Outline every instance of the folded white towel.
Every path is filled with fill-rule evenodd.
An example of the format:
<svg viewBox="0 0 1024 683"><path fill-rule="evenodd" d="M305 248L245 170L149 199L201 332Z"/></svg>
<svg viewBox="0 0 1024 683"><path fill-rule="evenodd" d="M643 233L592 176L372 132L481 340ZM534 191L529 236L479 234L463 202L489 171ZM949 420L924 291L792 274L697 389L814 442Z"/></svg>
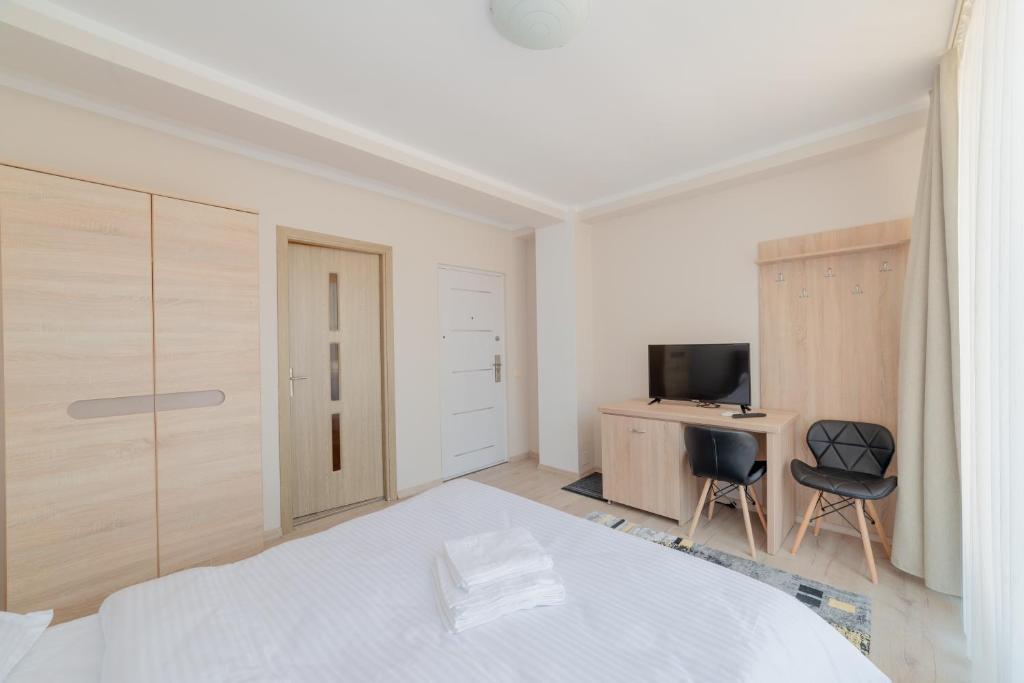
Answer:
<svg viewBox="0 0 1024 683"><path fill-rule="evenodd" d="M445 555L452 577L460 588L467 589L502 578L549 569L553 566L552 558L544 550L528 530L518 527L510 529L486 533L445 542Z"/></svg>
<svg viewBox="0 0 1024 683"><path fill-rule="evenodd" d="M467 591L456 586L445 559L437 557L433 568L439 611L448 630L455 633L489 622L512 612L535 607L559 604L565 602L565 589L559 576L551 569L534 572L497 580L474 587Z"/></svg>

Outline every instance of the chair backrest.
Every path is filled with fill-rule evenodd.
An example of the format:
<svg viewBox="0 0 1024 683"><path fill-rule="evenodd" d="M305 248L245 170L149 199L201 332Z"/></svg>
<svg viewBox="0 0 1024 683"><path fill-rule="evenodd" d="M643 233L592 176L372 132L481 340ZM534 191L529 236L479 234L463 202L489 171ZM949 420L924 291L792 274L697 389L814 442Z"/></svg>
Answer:
<svg viewBox="0 0 1024 683"><path fill-rule="evenodd" d="M874 475L883 476L895 452L894 440L890 431L880 424L834 420L821 420L810 426L806 437L808 446L820 466Z"/></svg>
<svg viewBox="0 0 1024 683"><path fill-rule="evenodd" d="M736 483L741 483L747 480L759 450L756 438L751 433L705 427L686 426L684 433L685 447L694 476Z"/></svg>

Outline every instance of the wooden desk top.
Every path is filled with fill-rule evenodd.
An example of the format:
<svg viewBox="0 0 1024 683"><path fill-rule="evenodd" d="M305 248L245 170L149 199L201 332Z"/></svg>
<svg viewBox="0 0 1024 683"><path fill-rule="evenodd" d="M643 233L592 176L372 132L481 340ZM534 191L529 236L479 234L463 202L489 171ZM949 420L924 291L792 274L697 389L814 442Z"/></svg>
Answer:
<svg viewBox="0 0 1024 683"><path fill-rule="evenodd" d="M739 412L739 407L723 404L718 408L703 408L687 402L663 402L659 404L647 405L649 399L635 399L617 403L602 405L599 409L601 413L632 417L673 421L689 424L718 427L756 433L780 433L797 418L798 413L790 411L755 408L751 411L768 413L766 417L738 419L722 415L723 412Z"/></svg>

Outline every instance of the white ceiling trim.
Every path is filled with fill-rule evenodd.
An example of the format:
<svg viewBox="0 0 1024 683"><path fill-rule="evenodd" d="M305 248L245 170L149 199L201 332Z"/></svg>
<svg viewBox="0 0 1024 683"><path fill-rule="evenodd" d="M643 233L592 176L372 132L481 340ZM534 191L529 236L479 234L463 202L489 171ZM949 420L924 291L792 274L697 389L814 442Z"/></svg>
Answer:
<svg viewBox="0 0 1024 683"><path fill-rule="evenodd" d="M406 201L493 226L518 231L525 223L540 226L563 221L574 215L583 220L595 220L634 211L650 205L728 183L740 182L925 125L926 99L901 108L747 154L712 166L620 193L579 207L570 207L360 127L299 102L231 76L44 0L0 0L0 22L91 56L250 113L419 172L550 219L516 224L479 214L406 187L399 187L324 164L165 118L11 72L0 71L0 84L25 92L231 152Z"/></svg>
<svg viewBox="0 0 1024 683"><path fill-rule="evenodd" d="M203 131L171 121L98 100L70 89L14 73L6 69L0 69L0 86L114 119L248 158L297 171L344 185L372 192L445 213L456 217L515 232L523 230L522 225L500 221L491 217L470 212L405 190L356 175L344 173L335 167L317 163L304 158L286 154L207 131ZM551 222L564 220L564 216Z"/></svg>
<svg viewBox="0 0 1024 683"><path fill-rule="evenodd" d="M0 7L0 21L51 41L241 109L348 146L361 151L549 216L556 220L563 220L566 208L558 203L367 130L308 106L225 74L43 0L15 0Z"/></svg>
<svg viewBox="0 0 1024 683"><path fill-rule="evenodd" d="M612 196L576 209L579 218L586 221L613 217L641 209L656 203L679 198L688 194L732 182L736 182L806 161L823 157L857 146L925 126L928 104L926 99L905 107L863 120L808 136L718 164L681 176Z"/></svg>

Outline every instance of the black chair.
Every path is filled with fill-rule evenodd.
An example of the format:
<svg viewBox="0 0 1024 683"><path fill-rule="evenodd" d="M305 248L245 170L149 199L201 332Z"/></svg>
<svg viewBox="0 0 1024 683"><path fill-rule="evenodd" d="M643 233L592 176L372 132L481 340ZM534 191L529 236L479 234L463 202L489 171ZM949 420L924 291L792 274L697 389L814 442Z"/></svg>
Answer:
<svg viewBox="0 0 1024 683"><path fill-rule="evenodd" d="M693 537L706 499L710 490L711 498L708 504L708 520L712 519L716 501L733 491L738 489L751 555L756 559L756 548L753 537L747 504L749 498L754 505L763 528L767 533L766 520L753 487L766 473L766 462L756 460L759 450L756 438L750 433L715 428L686 426L684 434L685 448L693 474L707 479L704 486L690 526L689 537ZM719 489L717 482L725 482L727 486Z"/></svg>
<svg viewBox="0 0 1024 683"><path fill-rule="evenodd" d="M877 574L863 507L867 507L867 519L876 527L886 553L891 557L891 546L873 502L889 495L897 487L897 477L884 477L895 452L895 445L891 432L883 426L869 423L833 420L823 420L813 424L807 432L807 443L817 462L817 468L795 459L790 462L791 472L798 483L815 490L807 507L791 552L796 555L816 507L820 505L821 513L814 517L814 536L819 534L819 519L830 514L837 513L860 534L872 582L877 583ZM853 505L858 519L856 527L840 512ZM833 502L825 498L825 494L837 496Z"/></svg>

